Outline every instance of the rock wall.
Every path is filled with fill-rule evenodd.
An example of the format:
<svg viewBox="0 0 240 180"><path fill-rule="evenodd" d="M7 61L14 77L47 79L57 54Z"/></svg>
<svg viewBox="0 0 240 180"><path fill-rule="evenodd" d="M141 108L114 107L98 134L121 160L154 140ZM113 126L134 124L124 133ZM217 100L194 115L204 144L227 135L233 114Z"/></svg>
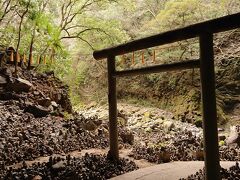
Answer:
<svg viewBox="0 0 240 180"><path fill-rule="evenodd" d="M188 70L179 72L163 73L132 77L122 78L118 80L118 97L127 100L132 100L145 103L151 104L158 107L169 110L174 113L177 119L188 122L198 123L201 118L201 98L200 75L199 70ZM223 124L230 120L233 113L240 104L240 55L239 46L240 30L236 30L216 35L214 41L215 61L216 83L217 105L219 123ZM235 122L240 122L240 117L235 115Z"/></svg>
<svg viewBox="0 0 240 180"><path fill-rule="evenodd" d="M13 77L14 68L10 65L0 68L0 100L9 100L13 99L21 102L21 108L26 112L32 113L36 117L43 117L49 114L59 116L63 116L65 112L72 113L72 106L69 98L68 91L68 86L64 85L59 79L55 77L53 72L39 73L32 71L28 71L18 67L18 75Z"/></svg>

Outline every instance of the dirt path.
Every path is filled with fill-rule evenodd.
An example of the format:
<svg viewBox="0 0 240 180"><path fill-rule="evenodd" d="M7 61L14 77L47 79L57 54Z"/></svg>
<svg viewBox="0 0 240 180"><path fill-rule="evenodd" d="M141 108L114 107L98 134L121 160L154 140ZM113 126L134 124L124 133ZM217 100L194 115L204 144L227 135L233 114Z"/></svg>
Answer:
<svg viewBox="0 0 240 180"><path fill-rule="evenodd" d="M52 157L63 157L67 155L70 155L77 158L78 157L83 157L86 153L91 154L99 155L103 155L108 153L108 149L96 149L92 148L94 149L85 149L81 151L74 151L67 154L56 154L52 155ZM147 167L156 165L156 164L148 162L148 161L143 159L141 160L135 160L134 158L130 157L129 156L130 152L131 154L132 149L123 149L119 151L119 154L121 158L126 158L130 160L135 162L139 168L145 168ZM45 157L41 157L34 159L36 160L30 161L26 161L27 166L31 166L36 163L45 163L49 161L49 159L51 156L47 156ZM15 169L21 168L23 166L23 162L15 164L11 166L8 167L11 167Z"/></svg>

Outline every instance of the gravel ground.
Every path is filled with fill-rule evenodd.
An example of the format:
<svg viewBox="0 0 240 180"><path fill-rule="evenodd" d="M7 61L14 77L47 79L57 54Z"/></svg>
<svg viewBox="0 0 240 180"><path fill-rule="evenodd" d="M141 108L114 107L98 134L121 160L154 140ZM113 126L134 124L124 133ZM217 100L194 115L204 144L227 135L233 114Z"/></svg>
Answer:
<svg viewBox="0 0 240 180"><path fill-rule="evenodd" d="M68 179L74 180L79 179L90 179L88 180L95 179L107 179L138 169L134 162L122 158L117 162L110 161L106 156L100 155L87 154L81 158L77 158L69 156L62 158L59 157L55 158L50 158L48 162L40 164L40 163L34 165L30 167L23 165L23 167L19 169L11 169L3 171L1 175L2 179L10 180L14 179L29 180L35 179L53 180L51 179L58 180Z"/></svg>

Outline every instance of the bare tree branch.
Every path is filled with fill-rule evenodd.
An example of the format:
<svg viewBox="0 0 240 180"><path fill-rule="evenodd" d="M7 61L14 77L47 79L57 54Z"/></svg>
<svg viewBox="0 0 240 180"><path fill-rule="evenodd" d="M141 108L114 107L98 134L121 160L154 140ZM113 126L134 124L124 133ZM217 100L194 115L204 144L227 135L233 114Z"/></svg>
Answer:
<svg viewBox="0 0 240 180"><path fill-rule="evenodd" d="M4 9L3 13L0 18L0 24L2 22L6 15L10 13L12 11L17 7L17 4L11 5L12 1L13 0L7 0L5 1L4 1L1 7L1 9Z"/></svg>
<svg viewBox="0 0 240 180"><path fill-rule="evenodd" d="M21 35L21 30L23 21L26 14L28 13L30 4L31 2L31 0L28 0L28 2L25 10L21 15L17 10L17 13L21 19L20 20L18 34L18 41L16 51L18 51L20 45Z"/></svg>
<svg viewBox="0 0 240 180"><path fill-rule="evenodd" d="M69 37L65 36L67 37L62 37L62 39L79 39L83 41L88 44L91 48L93 50L95 50L93 46L86 40L79 36L71 36Z"/></svg>

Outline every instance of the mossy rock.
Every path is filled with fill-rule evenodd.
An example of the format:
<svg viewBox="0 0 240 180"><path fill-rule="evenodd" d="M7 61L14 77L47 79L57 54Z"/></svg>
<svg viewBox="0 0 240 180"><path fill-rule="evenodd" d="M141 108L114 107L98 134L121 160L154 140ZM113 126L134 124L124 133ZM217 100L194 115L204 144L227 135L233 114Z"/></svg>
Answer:
<svg viewBox="0 0 240 180"><path fill-rule="evenodd" d="M219 142L219 146L224 146L225 144L226 143L222 140L220 141Z"/></svg>
<svg viewBox="0 0 240 180"><path fill-rule="evenodd" d="M64 119L66 120L70 120L74 118L73 115L65 111L64 114Z"/></svg>
<svg viewBox="0 0 240 180"><path fill-rule="evenodd" d="M145 129L145 132L151 133L152 131L153 130L149 127Z"/></svg>
<svg viewBox="0 0 240 180"><path fill-rule="evenodd" d="M200 119L196 119L194 122L194 125L197 127L202 127L202 119L198 118Z"/></svg>
<svg viewBox="0 0 240 180"><path fill-rule="evenodd" d="M144 114L144 118L150 118L151 117L151 113L149 112L145 112Z"/></svg>
<svg viewBox="0 0 240 180"><path fill-rule="evenodd" d="M126 126L127 124L127 120L121 117L117 117L118 125L121 126Z"/></svg>

